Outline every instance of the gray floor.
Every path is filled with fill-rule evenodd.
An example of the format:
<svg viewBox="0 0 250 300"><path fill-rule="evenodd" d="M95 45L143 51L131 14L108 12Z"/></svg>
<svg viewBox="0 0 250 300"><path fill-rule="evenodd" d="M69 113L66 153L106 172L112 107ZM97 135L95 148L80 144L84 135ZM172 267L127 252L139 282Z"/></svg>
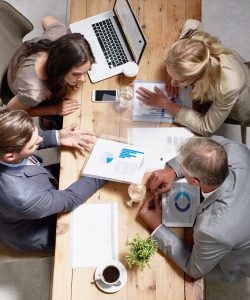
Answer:
<svg viewBox="0 0 250 300"><path fill-rule="evenodd" d="M249 16L250 8L250 0L202 0L202 22L206 31L218 37L225 46L235 50L244 58L250 62L250 20ZM245 300L250 299L250 279L244 279L234 284L220 283L206 280L206 300L239 300L237 299ZM224 124L217 134L225 136L232 139L240 141L240 125L232 125ZM247 144L250 148L250 133L248 128L247 137Z"/></svg>
<svg viewBox="0 0 250 300"><path fill-rule="evenodd" d="M51 277L53 266L52 258L37 258L35 259L22 259L14 262L0 263L0 300L49 300L51 296ZM202 16L203 22L207 31L215 35L219 36L226 46L230 47L238 51L244 57L250 60L250 53L249 48L250 38L250 17L249 19L250 4L250 0L202 0ZM40 20L47 15L53 15L67 22L69 15L69 4L70 0L8 0L11 4L17 8L27 17L31 20L35 27L35 31L31 32L28 38L38 35L41 31ZM210 281L206 281L206 300L245 300L250 299L250 281L245 279L235 284L227 284ZM232 129L226 126L226 135L239 140L239 128L235 127ZM46 158L51 158L51 152Z"/></svg>
<svg viewBox="0 0 250 300"><path fill-rule="evenodd" d="M250 0L201 0L202 4L202 22L204 25L206 31L218 37L222 42L225 46L235 50L244 58L250 62L250 13Z"/></svg>
<svg viewBox="0 0 250 300"><path fill-rule="evenodd" d="M43 17L52 15L53 16L68 24L70 12L70 0L31 0L33 1L27 0L5 0L13 6L19 11L27 18L30 20L34 27L33 31L32 31L26 36L24 40L27 40L34 37L39 36L42 32L41 21Z"/></svg>
<svg viewBox="0 0 250 300"><path fill-rule="evenodd" d="M46 258L39 258L19 259L18 261L12 262L0 263L0 300L47 300L51 299L51 291L52 261L52 257Z"/></svg>

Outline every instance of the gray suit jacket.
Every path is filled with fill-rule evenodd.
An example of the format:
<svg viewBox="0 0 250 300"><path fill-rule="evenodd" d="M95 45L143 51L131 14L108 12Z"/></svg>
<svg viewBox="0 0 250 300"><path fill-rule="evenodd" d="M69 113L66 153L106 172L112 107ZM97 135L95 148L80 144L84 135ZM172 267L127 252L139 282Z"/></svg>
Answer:
<svg viewBox="0 0 250 300"><path fill-rule="evenodd" d="M157 242L160 249L168 256L182 269L193 278L198 278L203 276L210 279L233 282L244 277L250 277L250 185L248 182L250 171L250 151L245 145L219 137L214 136L213 139L220 143L224 148L228 155L230 170L228 177L218 189L201 203L198 209L196 221L193 229L194 245L190 247L163 224L154 231L152 235ZM175 159L168 164L175 169L179 178L183 175Z"/></svg>
<svg viewBox="0 0 250 300"><path fill-rule="evenodd" d="M81 204L91 196L105 181L91 178L82 177L77 181L64 190L57 190L57 180L41 165L28 165L17 167L10 167L0 164L0 240L12 247L19 250L49 250L54 249L56 216L55 214L72 210ZM47 131L42 134L44 140L39 148L45 148L57 146L55 135L55 131Z"/></svg>

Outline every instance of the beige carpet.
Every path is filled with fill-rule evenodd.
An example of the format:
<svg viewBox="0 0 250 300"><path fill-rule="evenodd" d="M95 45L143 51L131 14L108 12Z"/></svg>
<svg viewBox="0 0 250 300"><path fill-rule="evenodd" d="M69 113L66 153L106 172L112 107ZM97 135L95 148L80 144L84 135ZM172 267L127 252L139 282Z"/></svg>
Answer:
<svg viewBox="0 0 250 300"><path fill-rule="evenodd" d="M70 0L13 0L5 0L8 2L24 15L24 16L30 20L34 27L34 30L28 34L25 38L25 41L33 37L39 36L42 32L41 22L42 18L49 15L54 16L61 20L67 24L68 24L70 13Z"/></svg>
<svg viewBox="0 0 250 300"><path fill-rule="evenodd" d="M202 0L202 21L204 25L206 31L220 38L224 45L235 50L244 58L250 62L250 0Z"/></svg>

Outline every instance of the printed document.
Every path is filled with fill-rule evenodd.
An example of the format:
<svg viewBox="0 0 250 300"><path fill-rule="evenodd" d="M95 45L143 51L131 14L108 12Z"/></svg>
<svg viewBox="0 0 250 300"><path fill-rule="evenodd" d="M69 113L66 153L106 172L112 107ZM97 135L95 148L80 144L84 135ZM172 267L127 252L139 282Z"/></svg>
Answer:
<svg viewBox="0 0 250 300"><path fill-rule="evenodd" d="M72 224L73 228L72 233L72 264L73 268L80 267L95 267L110 259L117 259L118 255L118 208L117 203L104 203L100 204L84 204L73 211L73 220Z"/></svg>
<svg viewBox="0 0 250 300"><path fill-rule="evenodd" d="M132 121L161 122L173 123L174 119L172 115L166 110L159 107L152 106L144 104L144 103L137 99L137 95L136 91L139 87L143 87L147 89L152 92L154 92L154 88L157 87L166 95L168 94L165 90L165 83L162 81L156 82L158 81L135 81L134 86L134 95L133 104ZM192 107L192 101L190 97L191 88L190 86L186 88L179 89L179 97L173 97L172 101L183 105L190 108Z"/></svg>
<svg viewBox="0 0 250 300"><path fill-rule="evenodd" d="M141 183L143 177L146 169L146 157L147 153L144 149L139 147L110 140L104 139L99 138L94 147L88 159L86 164L83 169L82 174L91 177L106 179L113 181L123 182L130 183Z"/></svg>
<svg viewBox="0 0 250 300"><path fill-rule="evenodd" d="M136 146L139 146L147 150L148 156L147 154L146 169L149 171L164 168L165 163L177 155L177 151L178 145L184 141L187 138L194 136L194 135L189 129L182 127L163 127L159 128L130 128L128 132L128 142Z"/></svg>
<svg viewBox="0 0 250 300"><path fill-rule="evenodd" d="M162 196L162 223L169 227L192 227L194 223L196 216L197 208L200 203L200 190L198 187L188 184L185 179L181 179L174 182L171 190L167 193Z"/></svg>

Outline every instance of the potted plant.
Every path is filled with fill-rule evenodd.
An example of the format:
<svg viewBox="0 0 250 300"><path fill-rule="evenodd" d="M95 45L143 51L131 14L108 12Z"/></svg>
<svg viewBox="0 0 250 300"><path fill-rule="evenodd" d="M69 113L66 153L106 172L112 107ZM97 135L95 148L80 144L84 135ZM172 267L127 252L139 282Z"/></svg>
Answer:
<svg viewBox="0 0 250 300"><path fill-rule="evenodd" d="M127 243L128 249L128 254L125 258L125 262L130 266L135 265L139 266L140 270L143 270L146 266L150 267L149 262L150 258L154 255L157 250L157 243L150 236L144 239L142 238L137 234L132 240L132 241Z"/></svg>

